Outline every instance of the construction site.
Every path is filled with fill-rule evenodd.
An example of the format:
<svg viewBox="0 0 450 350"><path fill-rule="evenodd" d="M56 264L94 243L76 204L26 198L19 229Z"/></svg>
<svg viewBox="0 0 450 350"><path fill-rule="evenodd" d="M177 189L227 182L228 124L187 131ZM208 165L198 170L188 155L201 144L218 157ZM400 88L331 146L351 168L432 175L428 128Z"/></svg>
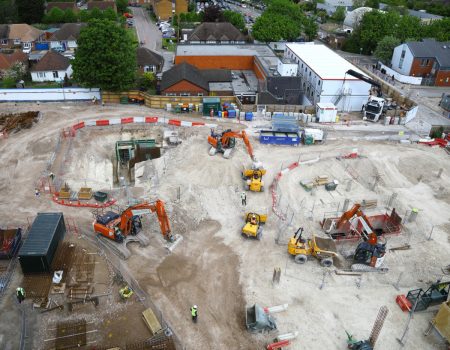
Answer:
<svg viewBox="0 0 450 350"><path fill-rule="evenodd" d="M0 174L0 248L0 349L175 349L412 349L448 349L450 337L450 155L442 148L422 144L359 138L350 126L341 136L308 145L277 145L260 142L259 131L268 129L271 121L261 118L246 121L211 118L192 114L179 115L142 106L92 105L88 103L2 104L0 155L2 170ZM23 288L23 302L17 288Z"/></svg>

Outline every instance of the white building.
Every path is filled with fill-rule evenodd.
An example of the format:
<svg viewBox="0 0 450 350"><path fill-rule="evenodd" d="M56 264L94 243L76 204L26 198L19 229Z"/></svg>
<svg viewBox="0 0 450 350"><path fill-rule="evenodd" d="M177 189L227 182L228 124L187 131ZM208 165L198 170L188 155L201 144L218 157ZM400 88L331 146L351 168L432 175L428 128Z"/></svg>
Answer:
<svg viewBox="0 0 450 350"><path fill-rule="evenodd" d="M345 73L351 69L361 74L365 74L356 67L330 49L323 45L315 45L311 43L302 44L298 43L290 43L286 45L284 56L294 61L298 64L298 75L302 77L302 87L304 91L304 98L302 102L305 105L314 105L319 102L326 103L331 102L337 107L339 111L360 111L362 107L367 101L369 96L370 84Z"/></svg>
<svg viewBox="0 0 450 350"><path fill-rule="evenodd" d="M41 82L52 81L59 82L63 81L66 74L69 79L72 74L72 67L68 58L63 56L60 54L49 50L35 66L31 68L31 73L32 81L37 82Z"/></svg>

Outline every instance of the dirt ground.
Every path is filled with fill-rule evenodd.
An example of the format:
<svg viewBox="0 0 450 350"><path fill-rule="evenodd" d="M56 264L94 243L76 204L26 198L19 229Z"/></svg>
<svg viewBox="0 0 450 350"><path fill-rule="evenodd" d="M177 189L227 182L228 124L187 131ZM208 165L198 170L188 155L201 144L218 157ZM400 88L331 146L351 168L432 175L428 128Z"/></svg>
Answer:
<svg viewBox="0 0 450 350"><path fill-rule="evenodd" d="M241 205L240 194L243 189L240 171L252 163L240 139L231 159L224 159L221 155L209 156L207 142L208 128L180 128L181 145L164 149L161 158L152 161L147 170L145 180L137 181L134 189L112 188L111 173L114 142L132 137L147 137L163 131L163 126L127 127L109 130L91 128L80 131L55 169L58 180L69 182L76 189L87 181L96 190L110 190L124 207L131 198L138 200L160 198L165 202L173 232L182 235L184 239L170 255L165 249L157 221L151 218L143 222L151 244L144 248L129 244L132 255L123 265L150 296L186 349L261 349L273 340L277 334L298 331L298 336L289 349L346 349L346 330L359 339L368 338L379 308L386 304L389 313L377 344L377 349L401 349L396 338L401 337L408 317L395 303L396 295L427 285L443 277L441 267L449 264L450 234L450 164L448 156L443 150L426 146L374 141L333 140L321 145L293 147L262 145L255 138L251 139L258 160L262 161L267 171L264 178L266 191L262 193L247 193L247 207ZM35 199L34 188L54 151L60 130L78 121L101 117L169 115L163 111L134 106L92 106L81 104L56 104L26 105L2 104L6 112L40 110L43 116L31 129L23 130L0 141L0 161L2 165L0 176L0 211L4 220L0 225L22 225L39 211L60 211L74 219L85 235L91 233L92 215L89 210L64 207L52 202L47 194ZM410 243L411 250L388 252L385 263L389 268L388 274L367 273L360 277L334 275L333 269L325 270L313 258L304 265L297 265L287 253L287 240L300 226L305 227L305 237L314 234L325 237L318 221L342 208L345 199L350 199L350 205L361 200L377 200L377 208L367 210L368 214L385 213L389 200L403 218L414 208L420 209L416 221L406 223L402 235L387 237L388 248ZM288 310L275 315L279 327L276 333L252 335L245 330L245 307L255 303L264 307L289 303ZM409 326L405 349L444 349L441 339L434 333L427 337L422 336L434 313L424 312L415 315ZM262 241L246 239L240 235L244 214L248 210L269 214ZM271 211L272 197L269 187L276 173L293 162L317 161L301 166L282 176L278 188L279 210L287 216L284 222ZM337 191L327 192L323 187L307 193L298 182L324 174L339 181ZM20 281L21 272L18 267L7 296L1 301L0 309L13 320L19 320L19 311L13 302L12 291ZM12 325L3 316L0 321L0 348L16 349L18 339L5 336ZM189 309L192 304L199 305L199 322L192 325ZM348 152L357 147L361 158L341 160L335 158ZM280 284L272 285L272 270L278 266L282 271ZM354 251L357 242L338 244L339 252ZM132 335L133 323L123 321L123 336ZM104 330L105 345L113 345ZM229 122L229 128L240 128L245 126ZM401 272L399 291L394 288ZM264 122L256 120L252 126L259 126ZM438 179L437 174L442 167L442 175Z"/></svg>

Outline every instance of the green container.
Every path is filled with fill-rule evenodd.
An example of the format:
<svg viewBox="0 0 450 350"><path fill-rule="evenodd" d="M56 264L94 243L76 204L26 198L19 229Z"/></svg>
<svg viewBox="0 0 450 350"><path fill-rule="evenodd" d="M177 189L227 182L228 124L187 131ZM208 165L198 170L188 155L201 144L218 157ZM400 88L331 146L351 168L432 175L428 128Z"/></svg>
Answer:
<svg viewBox="0 0 450 350"><path fill-rule="evenodd" d="M306 145L312 145L314 142L314 138L311 136L306 136L304 139L305 146Z"/></svg>
<svg viewBox="0 0 450 350"><path fill-rule="evenodd" d="M128 97L120 97L120 104L128 104Z"/></svg>
<svg viewBox="0 0 450 350"><path fill-rule="evenodd" d="M176 107L175 105L175 113L181 113L181 106L177 105Z"/></svg>

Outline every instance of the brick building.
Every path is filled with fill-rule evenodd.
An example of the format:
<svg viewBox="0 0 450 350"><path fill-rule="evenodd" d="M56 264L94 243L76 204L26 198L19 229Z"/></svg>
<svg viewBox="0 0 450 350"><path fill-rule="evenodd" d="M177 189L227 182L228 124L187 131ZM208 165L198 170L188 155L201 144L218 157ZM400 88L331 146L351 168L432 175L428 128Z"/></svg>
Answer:
<svg viewBox="0 0 450 350"><path fill-rule="evenodd" d="M427 85L444 86L450 86L450 42L438 42L433 39L425 39L420 42L407 42L395 47L391 61L391 68L404 75L419 77L423 77L423 84Z"/></svg>

